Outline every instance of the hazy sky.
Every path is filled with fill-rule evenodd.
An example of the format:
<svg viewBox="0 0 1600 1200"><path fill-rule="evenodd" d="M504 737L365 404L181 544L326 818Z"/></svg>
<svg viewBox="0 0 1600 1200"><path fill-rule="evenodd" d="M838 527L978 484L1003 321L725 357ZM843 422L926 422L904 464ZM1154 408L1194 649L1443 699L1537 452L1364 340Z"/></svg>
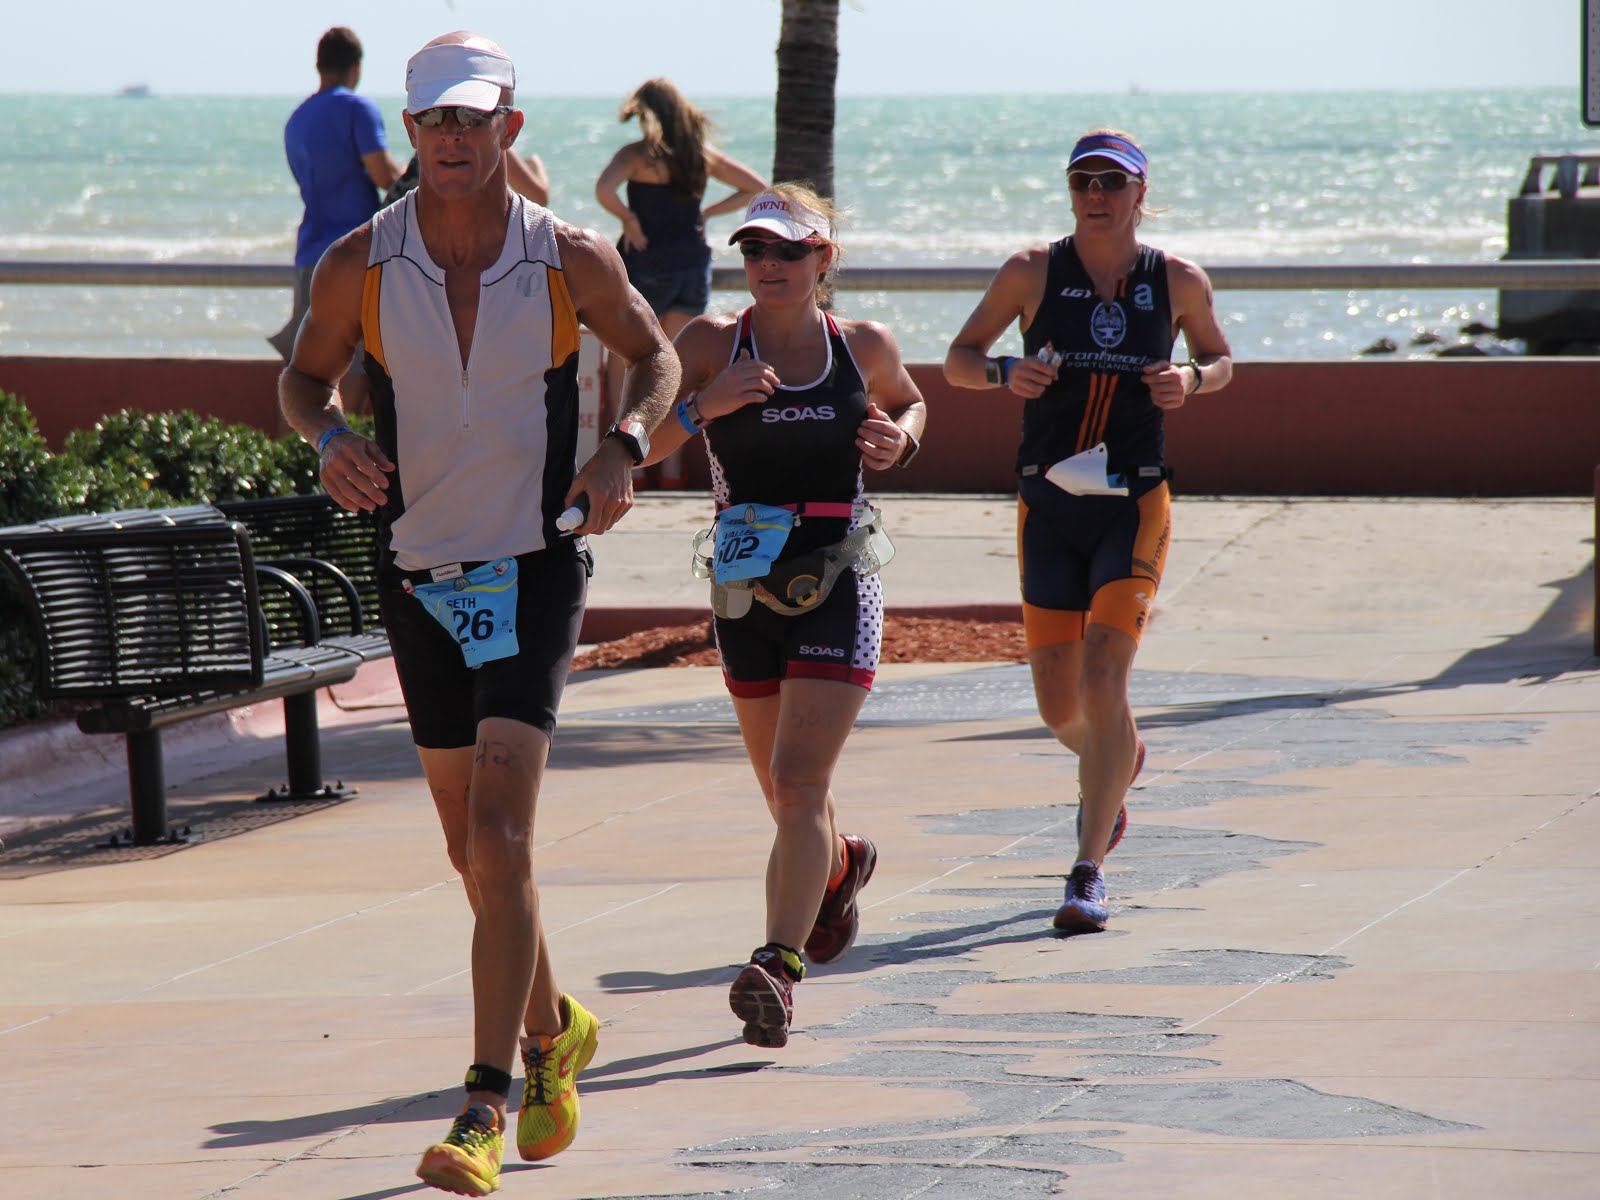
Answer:
<svg viewBox="0 0 1600 1200"><path fill-rule="evenodd" d="M1135 85L1153 92L1478 88L1549 85L1580 88L1581 0L1135 0L1089 4L1074 0L843 0L839 94L1121 92ZM781 0L314 0L61 0L25 3L8 3L0 32L0 93L102 93L140 82L163 94L301 94L315 89L314 42L330 24L350 25L367 49L364 89L376 95L400 95L405 58L430 37L461 27L498 39L519 66L519 100L538 94L622 96L647 77L668 74L692 97L772 94Z"/></svg>

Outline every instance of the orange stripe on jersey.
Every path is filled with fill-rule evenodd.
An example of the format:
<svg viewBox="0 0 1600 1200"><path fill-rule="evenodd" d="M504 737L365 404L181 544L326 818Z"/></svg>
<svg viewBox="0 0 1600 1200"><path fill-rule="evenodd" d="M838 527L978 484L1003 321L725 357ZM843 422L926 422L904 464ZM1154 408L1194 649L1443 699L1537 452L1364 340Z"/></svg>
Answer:
<svg viewBox="0 0 1600 1200"><path fill-rule="evenodd" d="M1104 376L1104 384L1096 426L1093 432L1091 446L1104 440L1114 394L1121 376L1114 374Z"/></svg>
<svg viewBox="0 0 1600 1200"><path fill-rule="evenodd" d="M1108 422L1112 395L1116 389L1118 376L1094 373L1090 378L1088 400L1082 420L1076 449L1080 453L1104 440L1104 432Z"/></svg>
<svg viewBox="0 0 1600 1200"><path fill-rule="evenodd" d="M550 361L553 367L558 367L579 350L580 336L577 315L561 269L547 268L552 320Z"/></svg>
<svg viewBox="0 0 1600 1200"><path fill-rule="evenodd" d="M385 362L379 316L380 309L379 300L381 284L382 263L368 266L364 276L361 312L361 323L365 352L371 355L386 374L388 370Z"/></svg>

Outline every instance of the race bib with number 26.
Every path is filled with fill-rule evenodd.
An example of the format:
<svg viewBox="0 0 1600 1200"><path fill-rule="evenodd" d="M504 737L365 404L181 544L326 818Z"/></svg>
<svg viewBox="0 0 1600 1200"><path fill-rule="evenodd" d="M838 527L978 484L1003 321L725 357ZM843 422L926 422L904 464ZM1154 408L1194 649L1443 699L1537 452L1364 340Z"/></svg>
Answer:
<svg viewBox="0 0 1600 1200"><path fill-rule="evenodd" d="M519 648L516 632L518 573L515 558L504 558L482 565L453 579L409 586L408 590L451 635L460 648L467 667L475 668L489 662L516 655Z"/></svg>

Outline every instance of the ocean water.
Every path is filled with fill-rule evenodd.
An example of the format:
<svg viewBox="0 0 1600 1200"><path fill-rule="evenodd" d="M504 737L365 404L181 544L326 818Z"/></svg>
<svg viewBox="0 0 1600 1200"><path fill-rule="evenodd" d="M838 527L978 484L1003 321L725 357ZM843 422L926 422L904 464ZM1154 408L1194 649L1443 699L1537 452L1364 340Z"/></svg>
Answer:
<svg viewBox="0 0 1600 1200"><path fill-rule="evenodd" d="M1596 149L1600 134L1583 128L1572 88L1480 92L867 98L840 100L836 130L837 190L846 210L844 266L996 266L1014 250L1060 237L1071 224L1062 166L1075 134L1105 123L1132 131L1151 155L1153 216L1140 230L1144 240L1203 264L1482 263L1504 255L1506 207L1534 154ZM0 259L289 263L301 207L280 146L282 125L300 97L8 97L11 125L30 134L0 140ZM289 314L288 290L0 285L0 353L250 357L270 356L264 340ZM1466 322L1496 323L1496 296L1491 290L1221 291L1218 311L1238 359L1344 359L1386 336L1412 357L1434 352L1411 341L1421 333L1455 341ZM524 97L528 121L518 149L538 151L553 177L552 209L562 218L613 234L617 223L594 201L593 180L635 127L619 125L610 100ZM843 293L840 312L883 321L895 331L908 362L937 362L977 298L976 293ZM719 126L718 145L763 174L771 167L772 107L768 98L701 100ZM398 98L380 96L396 157L408 154ZM724 242L736 219L728 215L711 224L719 266L738 262ZM734 308L744 297L719 290L713 307Z"/></svg>

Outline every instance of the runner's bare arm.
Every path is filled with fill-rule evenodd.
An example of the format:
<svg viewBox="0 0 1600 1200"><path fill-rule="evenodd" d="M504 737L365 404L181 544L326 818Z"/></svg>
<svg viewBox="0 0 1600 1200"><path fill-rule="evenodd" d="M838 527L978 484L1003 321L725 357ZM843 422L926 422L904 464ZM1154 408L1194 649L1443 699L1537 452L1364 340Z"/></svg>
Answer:
<svg viewBox="0 0 1600 1200"><path fill-rule="evenodd" d="M557 227L557 240L567 286L579 317L609 351L632 364L625 375L618 422L634 421L653 431L662 422L677 395L681 372L678 357L644 298L630 285L618 251L594 232L563 224ZM569 505L580 492L590 496L590 514L578 533L601 533L610 528L632 507L632 458L620 438L603 438L594 456L582 466L566 498Z"/></svg>
<svg viewBox="0 0 1600 1200"><path fill-rule="evenodd" d="M1048 263L1048 247L1035 247L1015 253L997 272L981 300L951 343L944 365L945 379L958 386L977 389L1008 385L1015 394L1030 398L1038 395L1056 378L1057 368L1023 356L1010 362L1003 385L991 381L989 350L1015 320L1026 328L1041 302Z"/></svg>
<svg viewBox="0 0 1600 1200"><path fill-rule="evenodd" d="M289 364L279 376L279 404L284 420L312 446L322 445L319 464L320 478L329 495L344 508L369 511L385 502L388 472L395 466L375 443L352 432L339 432L324 442L325 435L346 425L336 386L348 368L361 335L360 312L371 229L365 225L334 243L324 254L313 275L309 308L302 322Z"/></svg>
<svg viewBox="0 0 1600 1200"><path fill-rule="evenodd" d="M920 444L926 421L926 407L920 392L905 366L896 340L887 328L874 321L846 322L846 337L851 350L867 377L869 404L867 417L858 428L857 447L861 450L863 465L874 470L884 470L902 461L913 446Z"/></svg>
<svg viewBox="0 0 1600 1200"><path fill-rule="evenodd" d="M661 461L693 438L678 415L678 405L684 405L684 415L705 425L742 404L720 401L721 392L713 393L711 385L721 383L725 368L733 369L729 363L735 319L724 314L705 314L694 318L681 330L674 341L682 372L674 411L651 433L651 450L645 465ZM769 380L765 385L755 384L762 399L777 385L776 375L764 364L754 364L753 368L743 368L754 380L764 371Z"/></svg>
<svg viewBox="0 0 1600 1200"><path fill-rule="evenodd" d="M1189 396L1201 391L1216 391L1231 381L1232 368L1231 351L1215 313L1212 289L1206 274L1198 265L1169 255L1167 259L1168 290L1172 308L1174 336L1182 332L1191 361L1178 364L1167 362L1152 363L1144 369L1143 377L1150 389L1152 401L1159 407L1168 411L1181 407Z"/></svg>
<svg viewBox="0 0 1600 1200"><path fill-rule="evenodd" d="M1201 365L1203 376L1201 391L1212 391L1222 388L1231 380L1232 368L1231 348L1215 312L1213 291L1208 276L1197 264L1169 258L1169 292L1173 298L1175 324L1184 337L1190 357Z"/></svg>

